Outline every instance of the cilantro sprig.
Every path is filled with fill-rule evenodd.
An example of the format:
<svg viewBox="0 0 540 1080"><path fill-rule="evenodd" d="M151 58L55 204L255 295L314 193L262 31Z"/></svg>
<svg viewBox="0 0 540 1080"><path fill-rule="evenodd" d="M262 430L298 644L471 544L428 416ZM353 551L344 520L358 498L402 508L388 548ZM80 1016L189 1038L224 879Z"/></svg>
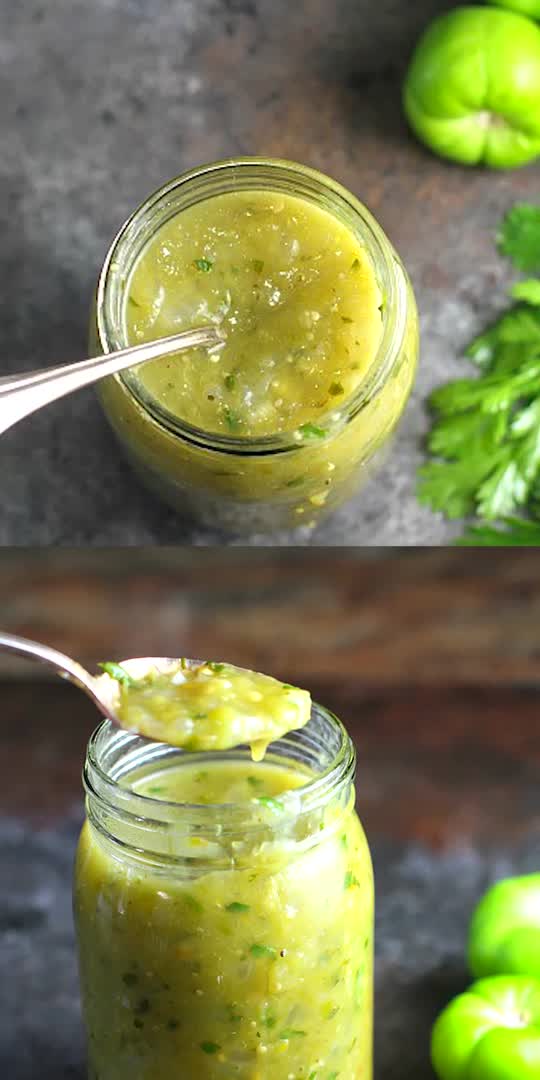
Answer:
<svg viewBox="0 0 540 1080"><path fill-rule="evenodd" d="M518 203L509 212L503 220L497 234L497 245L500 252L504 255L508 256L517 268L526 272L530 271L540 273L540 206L523 203Z"/></svg>
<svg viewBox="0 0 540 1080"><path fill-rule="evenodd" d="M476 376L455 380L437 389L428 401L435 418L426 443L434 459L419 470L418 496L421 502L451 518L477 516L485 522L501 521L501 528L482 524L469 530L461 542L468 545L534 545L540 542L540 527L526 517L517 517L521 510L533 518L540 517L540 278L532 278L513 286L511 296L517 301L485 332L475 339L466 351L466 356L478 369ZM518 203L503 220L497 236L499 250L510 257L518 269L540 272L540 208Z"/></svg>
<svg viewBox="0 0 540 1080"><path fill-rule="evenodd" d="M459 546L540 546L540 522L522 518L506 518L498 525L485 525L471 526L457 542Z"/></svg>

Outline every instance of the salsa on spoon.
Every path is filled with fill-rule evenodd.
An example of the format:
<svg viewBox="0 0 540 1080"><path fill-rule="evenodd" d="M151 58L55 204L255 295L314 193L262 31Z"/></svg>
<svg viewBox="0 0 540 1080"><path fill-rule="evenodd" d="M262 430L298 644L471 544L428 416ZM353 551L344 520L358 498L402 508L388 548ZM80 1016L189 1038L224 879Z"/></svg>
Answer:
<svg viewBox="0 0 540 1080"><path fill-rule="evenodd" d="M8 633L0 633L0 648L5 648L46 663L87 693L104 716L116 725L156 741L168 743L188 751L222 750L245 744L251 745L253 760L261 760L269 743L289 732L306 726L311 714L311 698L309 692L281 682L273 677L225 663L160 657L135 658L102 664L103 674L95 677L74 660L47 646Z"/></svg>

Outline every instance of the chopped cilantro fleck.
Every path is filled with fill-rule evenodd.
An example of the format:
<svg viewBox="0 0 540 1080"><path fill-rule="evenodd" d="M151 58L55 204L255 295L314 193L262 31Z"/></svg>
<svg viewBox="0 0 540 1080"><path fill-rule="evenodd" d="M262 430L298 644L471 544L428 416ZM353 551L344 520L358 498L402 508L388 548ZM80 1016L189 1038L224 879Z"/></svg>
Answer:
<svg viewBox="0 0 540 1080"><path fill-rule="evenodd" d="M338 396L344 394L344 388L342 383L338 382L332 382L329 388L329 392L331 396Z"/></svg>
<svg viewBox="0 0 540 1080"><path fill-rule="evenodd" d="M194 260L194 264L196 268L202 272L207 273L211 270L213 266L213 262L206 258L202 257Z"/></svg>
<svg viewBox="0 0 540 1080"><path fill-rule="evenodd" d="M120 664L113 662L105 662L97 664L103 671L122 685L126 686L130 686L134 685L136 681Z"/></svg>
<svg viewBox="0 0 540 1080"><path fill-rule="evenodd" d="M200 1043L200 1047L203 1051L205 1053L210 1055L218 1052L221 1050L221 1046L217 1043L205 1041Z"/></svg>
<svg viewBox="0 0 540 1080"><path fill-rule="evenodd" d="M324 438L327 434L326 430L309 422L300 426L298 430L302 434L304 438Z"/></svg>
<svg viewBox="0 0 540 1080"><path fill-rule="evenodd" d="M225 376L224 381L225 386L227 389L232 391L236 385L236 378L233 374L229 374Z"/></svg>
<svg viewBox="0 0 540 1080"><path fill-rule="evenodd" d="M212 672L217 673L222 672L225 668L227 664L223 663L213 662L207 661L205 666L209 668Z"/></svg>
<svg viewBox="0 0 540 1080"><path fill-rule="evenodd" d="M290 488L295 487L302 485L305 481L305 476L298 476L286 482L286 487Z"/></svg>
<svg viewBox="0 0 540 1080"><path fill-rule="evenodd" d="M262 1021L265 1026L269 1029L274 1028L277 1022L277 1020L268 1007L267 1007L263 1016Z"/></svg>
<svg viewBox="0 0 540 1080"><path fill-rule="evenodd" d="M344 888L348 889L354 886L359 886L360 884L356 876L350 871L346 871L344 878Z"/></svg>
<svg viewBox="0 0 540 1080"><path fill-rule="evenodd" d="M235 901L226 905L226 911L233 913L240 913L245 912L250 910L250 905L241 902Z"/></svg>
<svg viewBox="0 0 540 1080"><path fill-rule="evenodd" d="M258 796L255 801L260 804L268 808L276 811L281 812L285 809L284 804L280 801L272 797L268 796Z"/></svg>
<svg viewBox="0 0 540 1080"><path fill-rule="evenodd" d="M288 1040L292 1038L305 1036L306 1032L302 1030L290 1028L285 1028L280 1034L280 1039L284 1040Z"/></svg>
<svg viewBox="0 0 540 1080"><path fill-rule="evenodd" d="M229 408L226 404L224 407L224 413L227 424L230 430L233 431L237 430L242 424L242 420L240 416L235 412Z"/></svg>
<svg viewBox="0 0 540 1080"><path fill-rule="evenodd" d="M351 270L356 270L360 269L361 264L359 259L355 258L352 263L351 268Z"/></svg>
<svg viewBox="0 0 540 1080"><path fill-rule="evenodd" d="M183 895L184 901L186 905L196 912L203 912L203 906L199 900L190 893L184 893Z"/></svg>
<svg viewBox="0 0 540 1080"><path fill-rule="evenodd" d="M275 957L277 954L277 949L272 946L255 943L251 945L249 952L256 958L270 957Z"/></svg>
<svg viewBox="0 0 540 1080"><path fill-rule="evenodd" d="M254 259L252 264L254 271L258 274L262 274L264 267L264 261L259 259Z"/></svg>
<svg viewBox="0 0 540 1080"><path fill-rule="evenodd" d="M262 779L257 777L252 776L248 776L246 779L247 783L253 788L260 788L264 786L264 783Z"/></svg>

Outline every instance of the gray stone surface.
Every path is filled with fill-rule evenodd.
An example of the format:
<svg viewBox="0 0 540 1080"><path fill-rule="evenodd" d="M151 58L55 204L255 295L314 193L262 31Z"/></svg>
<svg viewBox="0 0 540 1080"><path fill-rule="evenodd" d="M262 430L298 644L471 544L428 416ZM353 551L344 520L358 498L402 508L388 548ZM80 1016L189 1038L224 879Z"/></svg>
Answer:
<svg viewBox="0 0 540 1080"><path fill-rule="evenodd" d="M423 343L421 373L390 461L369 487L311 537L296 537L294 541L318 544L444 544L457 529L418 506L414 496L414 471L421 458L420 441L426 424L422 403L431 387L462 370L459 350L502 302L506 270L493 251L493 231L503 211L518 198L538 198L540 172L537 165L514 174L491 174L451 167L430 156L408 136L400 111L399 87L408 52L428 18L452 5L450 0L378 0L298 0L59 0L2 0L0 15L0 97L2 116L2 151L0 155L0 355L3 374L83 358L92 284L112 235L128 212L154 188L189 165L242 152L295 157L337 176L373 209L400 251L412 274L422 314ZM123 461L90 390L48 408L2 438L0 544L131 544L184 542L202 545L224 542L216 533L193 530L143 491ZM292 543L291 536L277 535L275 544Z"/></svg>
<svg viewBox="0 0 540 1080"><path fill-rule="evenodd" d="M437 1013L452 996L468 984L463 954L468 917L478 897L493 880L513 873L537 871L540 859L539 841L532 838L517 850L483 851L467 848L436 855L418 846L400 846L380 840L373 843L377 885L376 1044L376 1080L433 1080L428 1055L430 1028ZM71 910L71 870L78 825L76 813L71 821L55 829L37 832L13 820L0 820L0 848L2 852L2 887L0 891L0 1077L13 1080L85 1080L84 1049L79 1007Z"/></svg>

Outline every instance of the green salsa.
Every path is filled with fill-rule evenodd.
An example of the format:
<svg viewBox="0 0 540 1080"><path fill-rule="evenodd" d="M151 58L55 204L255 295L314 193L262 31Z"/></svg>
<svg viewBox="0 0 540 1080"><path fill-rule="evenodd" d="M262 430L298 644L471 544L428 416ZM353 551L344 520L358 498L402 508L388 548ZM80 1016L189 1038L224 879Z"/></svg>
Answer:
<svg viewBox="0 0 540 1080"><path fill-rule="evenodd" d="M355 813L352 788L345 805L339 797L305 815L295 813L298 799L313 776L304 768L266 761L224 761L202 754L173 760L169 767L144 766L121 780L127 790L147 797L149 819L161 803L211 805L220 821L232 806L243 815L246 831L233 842L197 834L178 836L177 862L170 862L172 838L166 845L168 863L130 855L130 822L118 825L121 852L90 822L83 828L76 863L75 906L84 1010L87 1026L91 1080L178 1080L179 1075L202 1080L317 1080L371 1080L373 893L372 869L365 837Z"/></svg>
<svg viewBox="0 0 540 1080"><path fill-rule="evenodd" d="M386 236L366 209L331 179L295 163L244 159L202 167L171 182L135 212L115 241L101 276L96 308L97 348L109 349L210 323L221 328L225 340L213 349L177 354L102 381L99 392L106 412L141 479L177 510L207 526L243 535L301 527L311 529L368 478L402 413L412 385L418 354L417 312L409 280Z"/></svg>
<svg viewBox="0 0 540 1080"><path fill-rule="evenodd" d="M382 333L382 297L370 262L357 236L329 212L304 199L279 192L241 191L206 199L166 222L144 250L131 275L126 296L127 336L135 344L208 323L218 325L227 336L223 346L167 358L139 368L137 377L144 391L176 417L206 431L252 437L293 430L299 440L322 437L337 422L340 406L353 394L373 361ZM329 413L323 429L316 423L321 415Z"/></svg>
<svg viewBox="0 0 540 1080"><path fill-rule="evenodd" d="M311 698L309 692L281 682L273 677L224 663L210 662L195 664L186 660L168 663L165 670L152 669L140 679L129 673L129 666L107 663L102 665L108 678L113 678L115 692L114 707L121 725L144 736L192 751L226 749L246 743L252 746L254 756L261 758L269 743L290 731L302 727L310 720Z"/></svg>

